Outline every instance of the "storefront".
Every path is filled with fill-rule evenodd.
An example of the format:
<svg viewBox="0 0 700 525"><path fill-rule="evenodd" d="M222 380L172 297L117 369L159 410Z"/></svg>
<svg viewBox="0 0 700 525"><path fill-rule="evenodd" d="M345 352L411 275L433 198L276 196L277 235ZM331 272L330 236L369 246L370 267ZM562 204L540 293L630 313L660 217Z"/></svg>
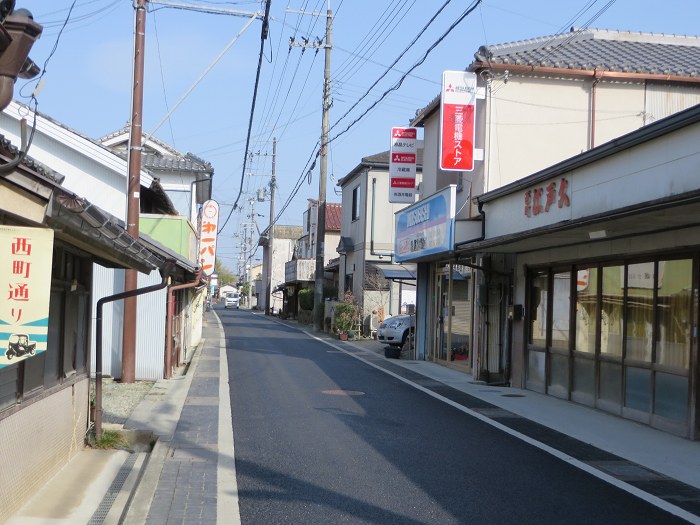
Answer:
<svg viewBox="0 0 700 525"><path fill-rule="evenodd" d="M700 437L697 330L700 323L698 296L700 280L700 149L700 106L674 115L514 183L477 198L485 217L485 238L457 248L457 256L477 258L501 275L510 275L512 290L500 321L510 384L595 408L693 439ZM488 288L477 287L477 294L494 300ZM486 324L477 320L478 331L487 329Z"/></svg>

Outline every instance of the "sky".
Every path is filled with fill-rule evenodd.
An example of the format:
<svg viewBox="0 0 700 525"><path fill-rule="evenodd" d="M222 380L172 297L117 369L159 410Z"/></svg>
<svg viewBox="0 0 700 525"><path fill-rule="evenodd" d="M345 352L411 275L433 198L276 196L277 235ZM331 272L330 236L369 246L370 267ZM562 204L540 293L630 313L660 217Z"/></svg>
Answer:
<svg viewBox="0 0 700 525"><path fill-rule="evenodd" d="M567 0L482 0L467 16L463 16L477 1L457 0L271 0L269 36L265 42L245 171L244 162L261 39L261 21L251 15L264 12L264 3L257 1L160 0L147 3L143 130L181 151L194 153L214 166L214 199L220 203L221 215L217 258L236 274L244 224L250 221L250 204L259 189L269 184L272 167L272 138L276 138L276 224L300 224L308 200L319 197L319 162L310 170L321 135L324 50L288 45L292 37L295 42L324 40L328 6L332 11L330 141L328 156L327 202L341 202L337 181L358 165L363 157L388 150L390 128L407 125L414 114L439 94L442 71L466 69L480 45L492 45L568 32L571 26L656 33L699 35L700 3L696 0ZM133 0L16 0L16 7L29 9L45 30L29 55L43 70L44 87L37 95L38 111L95 140L127 125L131 111L134 17ZM255 203L255 223L261 232L269 223L269 201ZM37 79L17 82L14 98L27 103ZM218 14L215 10L237 11L241 14ZM253 260L261 260L262 251L258 250Z"/></svg>

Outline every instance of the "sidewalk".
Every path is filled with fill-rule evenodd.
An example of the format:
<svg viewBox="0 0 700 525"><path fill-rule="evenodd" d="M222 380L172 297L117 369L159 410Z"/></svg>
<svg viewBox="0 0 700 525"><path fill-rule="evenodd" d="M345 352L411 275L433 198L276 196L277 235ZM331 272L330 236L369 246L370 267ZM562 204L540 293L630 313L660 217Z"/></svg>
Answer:
<svg viewBox="0 0 700 525"><path fill-rule="evenodd" d="M125 423L123 428L149 432L157 439L152 451L84 451L57 475L9 523L13 525L56 524L198 524L240 524L239 518L225 338L217 315L211 312L205 314L204 341L181 376L156 382ZM700 525L700 442L692 442L611 415L529 391L473 383L471 376L425 361L388 360L383 355L384 345L371 340L342 342L293 322L270 318L305 332L479 419L688 520Z"/></svg>

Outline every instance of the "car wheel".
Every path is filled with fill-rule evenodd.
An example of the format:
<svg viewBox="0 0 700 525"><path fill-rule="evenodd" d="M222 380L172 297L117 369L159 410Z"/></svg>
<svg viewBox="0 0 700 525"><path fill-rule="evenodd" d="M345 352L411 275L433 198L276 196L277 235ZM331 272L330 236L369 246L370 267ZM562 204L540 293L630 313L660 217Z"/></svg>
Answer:
<svg viewBox="0 0 700 525"><path fill-rule="evenodd" d="M393 359L397 359L400 357L400 353L401 351L400 347L390 346L389 346L385 348L384 354L386 358Z"/></svg>

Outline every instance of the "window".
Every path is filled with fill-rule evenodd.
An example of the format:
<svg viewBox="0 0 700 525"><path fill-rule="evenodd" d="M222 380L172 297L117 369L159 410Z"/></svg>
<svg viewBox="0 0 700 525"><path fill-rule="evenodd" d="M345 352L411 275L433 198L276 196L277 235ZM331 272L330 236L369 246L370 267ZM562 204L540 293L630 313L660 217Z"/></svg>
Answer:
<svg viewBox="0 0 700 525"><path fill-rule="evenodd" d="M351 217L352 221L358 220L360 216L360 187L359 185L353 189L352 196L352 213Z"/></svg>

